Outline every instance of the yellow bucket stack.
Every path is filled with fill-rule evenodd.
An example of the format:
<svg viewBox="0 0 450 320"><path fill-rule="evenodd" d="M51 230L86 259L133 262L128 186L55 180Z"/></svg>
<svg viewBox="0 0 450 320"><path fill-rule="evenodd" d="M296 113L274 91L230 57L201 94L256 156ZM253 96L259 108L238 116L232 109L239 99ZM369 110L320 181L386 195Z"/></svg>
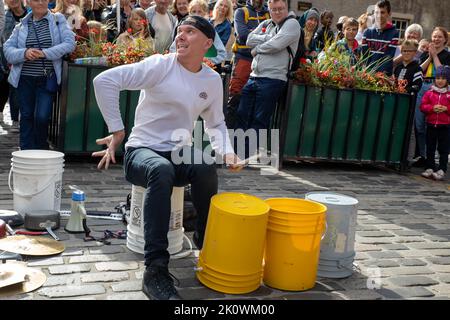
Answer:
<svg viewBox="0 0 450 320"><path fill-rule="evenodd" d="M294 291L302 291L310 289L314 287L316 279L320 252L320 242L325 231L326 227L326 212L327 208L323 204L303 199L281 198L266 199L266 203L270 206L265 254L264 258L265 262L263 280L265 284L271 287L283 290Z"/></svg>
<svg viewBox="0 0 450 320"><path fill-rule="evenodd" d="M240 193L221 193L212 197L210 207L208 221L202 250L199 257L197 277L201 283L210 288L217 291L232 294L242 294L252 292L260 287L262 275L262 266L269 210L269 205L257 197Z"/></svg>

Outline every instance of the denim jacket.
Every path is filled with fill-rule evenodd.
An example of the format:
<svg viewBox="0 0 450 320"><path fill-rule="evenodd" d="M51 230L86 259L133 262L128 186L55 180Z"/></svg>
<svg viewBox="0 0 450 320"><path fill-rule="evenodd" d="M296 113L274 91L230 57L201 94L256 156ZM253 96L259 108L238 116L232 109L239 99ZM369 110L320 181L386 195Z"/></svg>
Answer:
<svg viewBox="0 0 450 320"><path fill-rule="evenodd" d="M70 28L64 16L59 13L52 14L49 10L47 14L44 18L48 20L52 42L52 47L43 50L46 58L52 61L57 78L58 85L61 83L62 63L63 56L74 51L76 44L75 39L75 35ZM13 87L17 88L20 78L22 67L25 60L26 42L28 34L28 21L33 18L30 11L14 29L9 39L4 43L3 48L8 63L12 64L12 68L8 80Z"/></svg>

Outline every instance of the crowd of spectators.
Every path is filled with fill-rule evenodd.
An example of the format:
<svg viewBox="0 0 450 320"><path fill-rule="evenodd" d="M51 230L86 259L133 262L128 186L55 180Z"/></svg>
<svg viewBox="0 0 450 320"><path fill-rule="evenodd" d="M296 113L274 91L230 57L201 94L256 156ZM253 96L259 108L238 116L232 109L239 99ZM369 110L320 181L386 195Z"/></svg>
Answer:
<svg viewBox="0 0 450 320"><path fill-rule="evenodd" d="M215 29L214 54L209 58L219 74L225 64L230 64L232 68L227 105L224 112L228 128L265 129L274 111L277 98L281 95L287 81L286 72L302 58L316 64L330 50L337 50L350 56L352 63L364 60L369 67L407 82L407 91L417 95L414 126L414 139L417 146L414 157L417 165L425 166L428 155L427 142L429 111L441 114L437 126L444 126L443 131L450 132L450 110L438 111L433 108L423 108L423 97L431 90L435 90L437 77L445 78L450 62L447 29L437 25L430 35L425 35L421 26L415 22L407 28L403 40L391 19L392 6L388 0L377 1L374 12L364 12L358 17L335 17L332 11L312 8L298 16L293 12L289 12L286 0L210 0L123 0L116 4L114 0L0 0L0 111L9 100L12 121L17 125L20 118L20 148L48 148L46 133L55 92L51 91L51 82L61 84L61 60L73 51L78 43L87 40L93 33L97 42L108 41L127 46L139 40L151 48L150 52L162 54L175 51L175 39L179 23L188 15L197 15L207 18ZM438 149L442 157L448 156L450 133L446 133L447 138L438 143ZM119 27L117 14L121 15Z"/></svg>

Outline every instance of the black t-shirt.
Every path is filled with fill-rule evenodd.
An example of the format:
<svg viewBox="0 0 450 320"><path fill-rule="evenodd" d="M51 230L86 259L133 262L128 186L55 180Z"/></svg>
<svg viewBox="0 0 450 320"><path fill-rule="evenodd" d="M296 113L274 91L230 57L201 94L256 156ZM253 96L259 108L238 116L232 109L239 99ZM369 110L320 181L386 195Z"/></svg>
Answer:
<svg viewBox="0 0 450 320"><path fill-rule="evenodd" d="M438 57L442 65L445 65L450 66L450 53L445 49L439 53ZM424 76L424 78L431 79L435 79L436 69L432 60L431 62L427 69L423 72ZM428 59L429 55L428 53L423 53L420 57L420 65Z"/></svg>
<svg viewBox="0 0 450 320"><path fill-rule="evenodd" d="M422 69L417 61L411 61L406 67L402 62L397 66L394 71L395 78L398 80L407 80L408 82L406 88L408 92L413 92L413 86L417 87L414 91L418 92L422 86Z"/></svg>

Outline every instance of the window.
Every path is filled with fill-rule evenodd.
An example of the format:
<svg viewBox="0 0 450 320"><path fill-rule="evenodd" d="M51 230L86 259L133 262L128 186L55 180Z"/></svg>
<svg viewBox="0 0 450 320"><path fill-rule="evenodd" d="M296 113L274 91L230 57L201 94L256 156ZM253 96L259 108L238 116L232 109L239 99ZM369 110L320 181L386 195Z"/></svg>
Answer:
<svg viewBox="0 0 450 320"><path fill-rule="evenodd" d="M394 17L392 18L392 22L399 31L399 33L400 39L404 39L406 29L410 24L411 19Z"/></svg>

